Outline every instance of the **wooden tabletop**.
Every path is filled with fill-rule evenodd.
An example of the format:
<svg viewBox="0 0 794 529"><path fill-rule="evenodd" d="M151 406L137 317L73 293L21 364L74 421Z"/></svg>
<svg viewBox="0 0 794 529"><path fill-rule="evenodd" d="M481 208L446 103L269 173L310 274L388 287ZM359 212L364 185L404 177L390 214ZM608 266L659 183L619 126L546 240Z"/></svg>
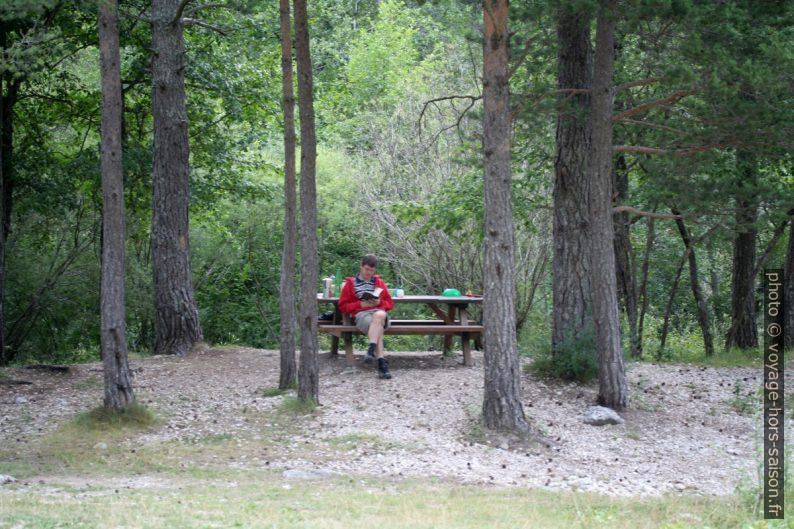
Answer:
<svg viewBox="0 0 794 529"><path fill-rule="evenodd" d="M392 300L396 303L433 303L459 305L473 303L473 304L482 303L483 299L482 296L454 296L428 295L414 295L399 297L392 296ZM331 297L327 298L323 297L322 293L318 293L318 301L329 302L336 302L340 299L337 297Z"/></svg>

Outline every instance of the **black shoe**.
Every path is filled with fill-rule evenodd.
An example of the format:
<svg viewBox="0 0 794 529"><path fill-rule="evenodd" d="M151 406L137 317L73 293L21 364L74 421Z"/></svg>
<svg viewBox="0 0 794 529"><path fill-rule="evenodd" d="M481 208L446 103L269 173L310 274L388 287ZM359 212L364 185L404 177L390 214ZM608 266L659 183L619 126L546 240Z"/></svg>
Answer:
<svg viewBox="0 0 794 529"><path fill-rule="evenodd" d="M381 379L391 379L392 377L389 371L387 359L383 358L378 358L378 367L379 375Z"/></svg>
<svg viewBox="0 0 794 529"><path fill-rule="evenodd" d="M377 344L373 343L370 343L368 349L364 362L367 364L371 364L373 360L375 357L375 351Z"/></svg>

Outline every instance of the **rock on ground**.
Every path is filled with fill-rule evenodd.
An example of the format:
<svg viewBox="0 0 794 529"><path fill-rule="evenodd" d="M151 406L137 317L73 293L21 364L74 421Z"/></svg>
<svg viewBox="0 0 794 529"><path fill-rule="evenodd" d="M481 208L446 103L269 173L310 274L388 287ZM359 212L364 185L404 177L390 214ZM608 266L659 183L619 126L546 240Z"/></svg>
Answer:
<svg viewBox="0 0 794 529"><path fill-rule="evenodd" d="M609 408L601 406L592 406L585 411L580 417L580 420L586 424L597 426L607 425L622 424L625 422L615 411Z"/></svg>

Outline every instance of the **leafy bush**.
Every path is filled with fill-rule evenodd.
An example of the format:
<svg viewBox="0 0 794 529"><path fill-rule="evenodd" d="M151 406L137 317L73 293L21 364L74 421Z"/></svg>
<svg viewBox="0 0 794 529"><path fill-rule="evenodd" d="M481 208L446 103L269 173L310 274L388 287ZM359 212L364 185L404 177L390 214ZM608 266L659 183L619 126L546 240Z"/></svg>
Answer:
<svg viewBox="0 0 794 529"><path fill-rule="evenodd" d="M596 378L598 374L598 363L595 346L595 335L592 320L580 336L569 336L564 340L562 345L556 353L552 352L550 345L541 348L533 357L532 363L527 366L529 371L537 375L581 382L587 382Z"/></svg>

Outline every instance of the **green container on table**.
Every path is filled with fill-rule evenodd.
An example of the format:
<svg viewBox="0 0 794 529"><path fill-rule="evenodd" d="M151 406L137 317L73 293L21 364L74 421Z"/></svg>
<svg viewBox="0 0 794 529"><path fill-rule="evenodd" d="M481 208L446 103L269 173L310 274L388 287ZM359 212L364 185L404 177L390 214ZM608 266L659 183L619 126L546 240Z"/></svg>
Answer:
<svg viewBox="0 0 794 529"><path fill-rule="evenodd" d="M442 296L449 297L459 297L461 296L461 292L457 289L447 288L449 289L445 289L442 293Z"/></svg>

